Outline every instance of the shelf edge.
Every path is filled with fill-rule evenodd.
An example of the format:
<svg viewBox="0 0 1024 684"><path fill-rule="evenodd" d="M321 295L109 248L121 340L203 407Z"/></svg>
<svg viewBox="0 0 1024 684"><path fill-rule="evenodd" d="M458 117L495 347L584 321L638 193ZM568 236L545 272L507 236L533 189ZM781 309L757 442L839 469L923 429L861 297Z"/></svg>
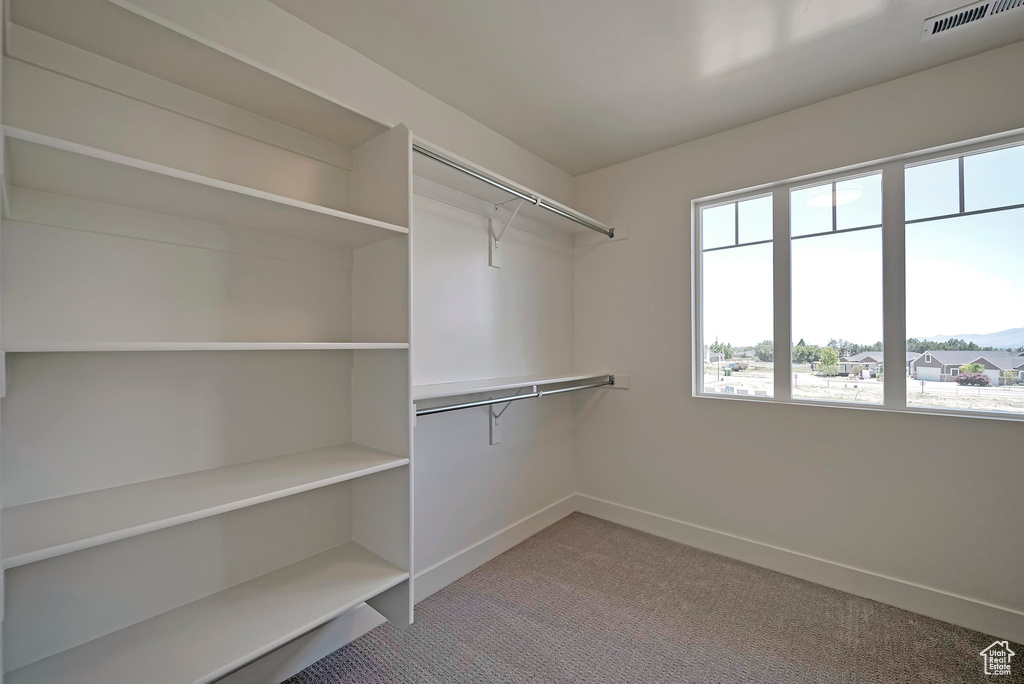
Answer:
<svg viewBox="0 0 1024 684"><path fill-rule="evenodd" d="M310 482L182 514L86 538L68 542L0 559L4 570L56 557L176 526L295 495L396 468L406 466L410 463L410 458L394 456L396 460L336 476Z"/></svg>
<svg viewBox="0 0 1024 684"><path fill-rule="evenodd" d="M217 343L157 342L155 343L106 343L74 344L16 344L4 346L2 351L10 353L65 353L88 352L144 352L167 351L272 351L277 350L290 351L345 350L402 350L410 348L408 343L285 343L269 342L265 343L231 342Z"/></svg>
<svg viewBox="0 0 1024 684"><path fill-rule="evenodd" d="M112 152L10 126L2 126L4 136L140 170L276 204L370 226L400 234L409 234L409 228L367 217L221 180Z"/></svg>

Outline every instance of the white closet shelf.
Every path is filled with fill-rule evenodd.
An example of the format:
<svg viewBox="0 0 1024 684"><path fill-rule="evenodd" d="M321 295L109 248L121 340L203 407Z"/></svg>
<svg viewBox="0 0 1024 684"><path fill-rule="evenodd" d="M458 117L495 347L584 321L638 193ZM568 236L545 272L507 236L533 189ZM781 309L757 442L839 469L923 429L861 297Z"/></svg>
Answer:
<svg viewBox="0 0 1024 684"><path fill-rule="evenodd" d="M224 225L357 248L409 233L405 227L219 180L16 128L4 127L7 157L6 182L12 186ZM17 216L17 205L12 205L7 214Z"/></svg>
<svg viewBox="0 0 1024 684"><path fill-rule="evenodd" d="M137 351L141 352L154 351L223 351L320 350L375 350L408 349L410 344L404 342L386 343L346 343L260 342L129 342L125 343L111 342L70 342L66 343L17 343L5 345L4 352L126 352Z"/></svg>
<svg viewBox="0 0 1024 684"><path fill-rule="evenodd" d="M348 107L322 92L313 92L310 87L249 57L245 57L207 38L201 38L146 10L145 4L124 0L105 2L73 2L54 12L47 3L30 1L6 4L11 14L8 24L11 29L24 27L101 56L137 70L229 104L240 109L349 149L356 148L386 130L386 126ZM255 31L265 24L267 14L280 13L276 8L248 8L247 20Z"/></svg>
<svg viewBox="0 0 1024 684"><path fill-rule="evenodd" d="M219 678L349 610L410 577L407 573L355 543L350 542L31 664L5 675L7 684L50 684L54 682L75 682L79 684L135 684L154 680L205 683Z"/></svg>
<svg viewBox="0 0 1024 684"><path fill-rule="evenodd" d="M358 444L351 443L302 452L3 508L2 525L3 566L10 568L300 493L408 464L409 459Z"/></svg>
<svg viewBox="0 0 1024 684"><path fill-rule="evenodd" d="M471 394L518 389L523 387L542 386L606 377L612 373L604 373L578 373L562 375L550 374L519 376L444 383L425 385L417 385L413 387L413 401L433 399Z"/></svg>

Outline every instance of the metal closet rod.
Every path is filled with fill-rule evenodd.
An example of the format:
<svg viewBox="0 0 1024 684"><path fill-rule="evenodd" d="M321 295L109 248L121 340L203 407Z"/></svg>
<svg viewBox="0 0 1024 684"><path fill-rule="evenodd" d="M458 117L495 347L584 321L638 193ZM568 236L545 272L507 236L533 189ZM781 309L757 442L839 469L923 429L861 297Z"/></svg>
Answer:
<svg viewBox="0 0 1024 684"><path fill-rule="evenodd" d="M520 191L502 182L489 177L457 161L451 159L413 142L413 151L458 171L473 177L514 196L529 202L552 213L556 214L594 231L605 235L610 238L614 237L614 228L606 229L584 218L551 205L544 202L543 198Z"/></svg>
<svg viewBox="0 0 1024 684"><path fill-rule="evenodd" d="M608 375L604 381L551 390L540 390L536 385L532 385L533 392L526 394L517 395L453 404L449 404L421 409L417 409L416 414L417 416L434 414L464 409L504 403L568 392L614 385L614 375Z"/></svg>

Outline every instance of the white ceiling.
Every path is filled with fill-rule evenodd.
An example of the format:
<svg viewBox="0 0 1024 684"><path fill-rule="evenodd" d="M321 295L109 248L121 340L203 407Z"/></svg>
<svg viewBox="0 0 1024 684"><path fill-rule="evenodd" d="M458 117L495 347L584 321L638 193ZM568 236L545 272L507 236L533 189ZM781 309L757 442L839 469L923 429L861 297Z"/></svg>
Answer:
<svg viewBox="0 0 1024 684"><path fill-rule="evenodd" d="M279 6L416 85L574 175L1024 39L1024 9L921 42L923 19L964 5L963 0L529 0L271 0Z"/></svg>

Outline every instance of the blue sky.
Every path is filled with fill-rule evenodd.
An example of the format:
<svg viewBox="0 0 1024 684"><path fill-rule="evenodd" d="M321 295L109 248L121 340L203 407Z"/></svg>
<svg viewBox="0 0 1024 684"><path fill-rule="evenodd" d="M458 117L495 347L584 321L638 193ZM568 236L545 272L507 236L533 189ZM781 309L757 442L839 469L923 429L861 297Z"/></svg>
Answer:
<svg viewBox="0 0 1024 684"><path fill-rule="evenodd" d="M943 334L986 333L1024 326L1024 209L907 225L907 336L928 337Z"/></svg>
<svg viewBox="0 0 1024 684"><path fill-rule="evenodd" d="M984 333L1024 326L1024 208L909 224L907 228L907 336L929 337L941 334ZM794 343L803 337L808 344L825 344L831 336L868 344L882 339L882 277L881 228L871 228L792 240L792 310ZM705 342L719 339L743 347L772 337L772 245L762 244L703 253ZM964 190L966 212L1024 203L1024 145L964 157ZM945 215L959 211L959 162L955 158L906 169L906 215L908 220ZM704 248L734 244L738 219L739 243L771 239L771 197L765 197L703 210ZM873 174L835 184L836 224L839 229L881 224L881 174ZM831 231L833 193L829 183L791 192L791 235L799 236Z"/></svg>

